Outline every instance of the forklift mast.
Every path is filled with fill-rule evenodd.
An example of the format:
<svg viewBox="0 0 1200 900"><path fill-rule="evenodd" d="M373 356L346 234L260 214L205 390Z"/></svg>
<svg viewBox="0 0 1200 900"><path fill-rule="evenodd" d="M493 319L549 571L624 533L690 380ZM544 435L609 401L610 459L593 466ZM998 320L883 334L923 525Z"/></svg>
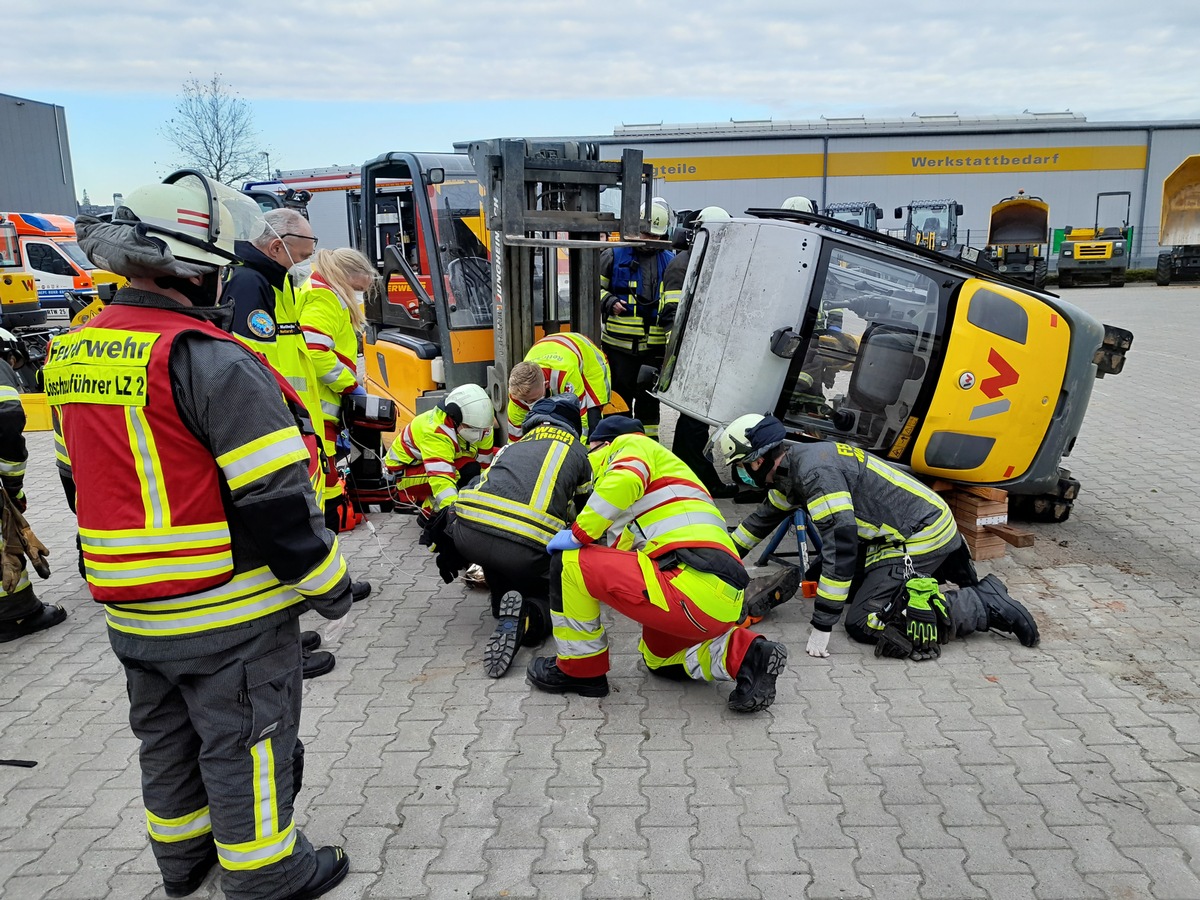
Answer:
<svg viewBox="0 0 1200 900"><path fill-rule="evenodd" d="M566 328L600 342L599 264L602 250L623 244L668 248L670 242L639 240L639 235L650 230L641 213L651 206L652 166L643 164L641 150L625 150L619 162L600 161L598 146L585 143L495 139L472 142L467 151L484 190L487 227L491 234L490 254L494 316L494 362L488 369L488 390L498 411L507 403L507 376L512 367L523 359L535 341L535 326L540 325L547 334ZM606 190L620 191L619 214L601 211L600 194ZM615 232L619 241L604 239Z"/></svg>

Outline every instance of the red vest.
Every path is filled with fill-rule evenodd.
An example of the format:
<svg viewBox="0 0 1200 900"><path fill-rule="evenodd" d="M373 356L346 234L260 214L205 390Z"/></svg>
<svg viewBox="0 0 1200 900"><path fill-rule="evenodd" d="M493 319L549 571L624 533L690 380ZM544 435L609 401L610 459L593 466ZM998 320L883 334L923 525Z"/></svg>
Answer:
<svg viewBox="0 0 1200 900"><path fill-rule="evenodd" d="M227 583L234 574L229 525L222 495L222 474L211 451L188 428L177 410L168 369L171 350L178 336L193 331L227 342L250 354L243 344L211 324L170 310L113 304L80 329L54 339L44 371L50 403L57 408L77 490L77 511L87 582L95 600L112 603L179 597ZM310 451L310 477L318 465L315 436L304 436ZM293 388L276 375L289 402L304 408ZM211 397L209 402L224 403L228 398Z"/></svg>

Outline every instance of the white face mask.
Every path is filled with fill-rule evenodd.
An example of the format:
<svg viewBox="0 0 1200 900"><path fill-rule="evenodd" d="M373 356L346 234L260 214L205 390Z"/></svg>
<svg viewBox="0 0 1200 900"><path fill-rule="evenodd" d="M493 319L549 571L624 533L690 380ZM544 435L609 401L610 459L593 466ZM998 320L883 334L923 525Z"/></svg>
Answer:
<svg viewBox="0 0 1200 900"><path fill-rule="evenodd" d="M484 429L467 426L461 426L458 431L460 436L468 442L474 444L480 442L484 434Z"/></svg>
<svg viewBox="0 0 1200 900"><path fill-rule="evenodd" d="M288 270L294 284L298 286L304 284L312 275L313 268L311 260L293 264Z"/></svg>

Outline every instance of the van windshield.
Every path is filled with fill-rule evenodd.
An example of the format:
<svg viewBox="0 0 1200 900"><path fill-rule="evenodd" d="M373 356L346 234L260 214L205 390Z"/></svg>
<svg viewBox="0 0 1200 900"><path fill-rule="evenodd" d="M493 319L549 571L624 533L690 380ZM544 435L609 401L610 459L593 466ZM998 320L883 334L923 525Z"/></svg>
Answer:
<svg viewBox="0 0 1200 900"><path fill-rule="evenodd" d="M74 240L55 241L55 243L62 253L68 257L74 264L85 271L91 271L98 268L95 264L94 265Z"/></svg>
<svg viewBox="0 0 1200 900"><path fill-rule="evenodd" d="M17 238L15 228L9 223L0 224L0 267L16 267L20 265L19 259Z"/></svg>

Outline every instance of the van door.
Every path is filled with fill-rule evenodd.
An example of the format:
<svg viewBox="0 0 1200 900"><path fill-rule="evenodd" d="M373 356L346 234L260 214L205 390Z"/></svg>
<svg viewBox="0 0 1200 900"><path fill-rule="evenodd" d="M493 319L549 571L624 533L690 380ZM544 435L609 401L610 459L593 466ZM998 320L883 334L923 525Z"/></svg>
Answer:
<svg viewBox="0 0 1200 900"><path fill-rule="evenodd" d="M65 291L77 289L77 279L82 275L54 242L47 239L23 237L21 241L28 271L35 277L40 305L48 313L47 322L67 324L71 320Z"/></svg>

